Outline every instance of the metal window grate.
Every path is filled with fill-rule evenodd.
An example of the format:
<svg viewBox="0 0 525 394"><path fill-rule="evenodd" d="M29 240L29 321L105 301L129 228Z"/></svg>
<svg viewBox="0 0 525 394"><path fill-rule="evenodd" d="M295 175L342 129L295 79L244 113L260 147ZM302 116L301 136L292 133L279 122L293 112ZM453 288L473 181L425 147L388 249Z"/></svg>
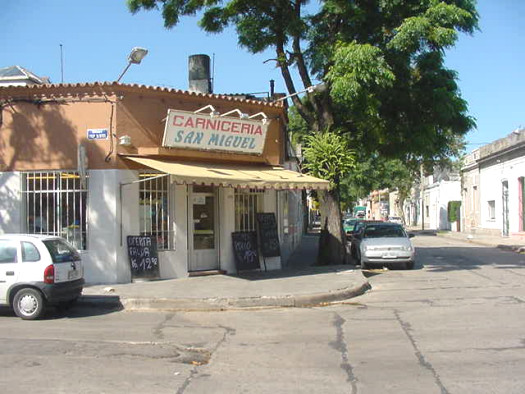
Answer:
<svg viewBox="0 0 525 394"><path fill-rule="evenodd" d="M87 178L85 183L81 182L80 175L76 172L50 171L48 172L28 172L22 174L22 191L24 204L25 230L28 233L53 235L63 237L79 250L85 250L87 246Z"/></svg>
<svg viewBox="0 0 525 394"><path fill-rule="evenodd" d="M256 213L262 211L262 206L264 190L256 189L235 189L235 231L256 231Z"/></svg>
<svg viewBox="0 0 525 394"><path fill-rule="evenodd" d="M140 184L140 204L139 208L140 220L140 235L146 235L155 236L157 240L157 248L160 250L166 250L173 249L173 232L170 217L170 209L169 176L154 178L160 173L140 173L139 177L144 180Z"/></svg>

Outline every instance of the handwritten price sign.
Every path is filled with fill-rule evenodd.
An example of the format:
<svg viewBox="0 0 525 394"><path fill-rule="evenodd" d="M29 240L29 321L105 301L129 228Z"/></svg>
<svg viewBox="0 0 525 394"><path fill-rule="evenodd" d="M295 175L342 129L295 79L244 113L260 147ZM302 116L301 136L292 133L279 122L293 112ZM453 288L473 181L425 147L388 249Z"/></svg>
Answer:
<svg viewBox="0 0 525 394"><path fill-rule="evenodd" d="M157 248L156 238L151 236L127 236L127 243L128 255L132 274L132 278L145 278L154 279L160 277L159 270L159 262Z"/></svg>

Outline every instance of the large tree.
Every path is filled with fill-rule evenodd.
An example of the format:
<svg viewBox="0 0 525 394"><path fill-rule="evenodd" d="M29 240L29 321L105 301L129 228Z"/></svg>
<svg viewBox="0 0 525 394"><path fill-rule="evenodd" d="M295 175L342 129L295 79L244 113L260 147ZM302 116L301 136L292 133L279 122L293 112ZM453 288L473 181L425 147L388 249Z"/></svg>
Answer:
<svg viewBox="0 0 525 394"><path fill-rule="evenodd" d="M467 104L461 99L455 80L456 74L444 66L444 50L455 43L458 32L472 33L477 26L477 14L474 0L335 0L319 1L319 7L307 6L308 0L127 0L131 12L160 8L167 28L177 25L181 17L201 13L200 25L205 31L219 33L228 26L236 27L239 44L253 54L272 49L289 95L313 85L315 81L324 81L329 89L291 98L297 111L313 134L330 132L342 135L354 149L404 160L429 160L450 154L452 143L473 127L473 121L467 114ZM331 250L331 263L342 263L345 259L345 243L342 235L337 178L333 190L321 194L321 206L325 208L325 229L329 236L321 245ZM294 68L299 79L294 80Z"/></svg>

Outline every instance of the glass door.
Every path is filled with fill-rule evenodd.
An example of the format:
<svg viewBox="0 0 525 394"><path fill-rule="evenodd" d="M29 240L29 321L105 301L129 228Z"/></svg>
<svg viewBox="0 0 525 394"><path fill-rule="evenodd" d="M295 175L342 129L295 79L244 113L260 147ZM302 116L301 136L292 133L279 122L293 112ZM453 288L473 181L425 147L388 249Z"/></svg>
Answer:
<svg viewBox="0 0 525 394"><path fill-rule="evenodd" d="M191 230L190 239L190 271L210 270L214 270L218 269L218 234L216 197L216 193L213 187L205 186L193 186L189 194L190 202L190 218L191 222L189 228Z"/></svg>

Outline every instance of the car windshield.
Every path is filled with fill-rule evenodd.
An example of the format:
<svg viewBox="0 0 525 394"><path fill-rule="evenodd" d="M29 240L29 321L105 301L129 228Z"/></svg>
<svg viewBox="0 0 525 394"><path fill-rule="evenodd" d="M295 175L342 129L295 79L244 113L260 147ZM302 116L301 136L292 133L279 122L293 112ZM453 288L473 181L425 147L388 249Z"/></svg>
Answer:
<svg viewBox="0 0 525 394"><path fill-rule="evenodd" d="M69 262L80 260L80 256L76 249L71 246L65 241L61 239L53 239L51 240L44 240L43 242L48 250L51 256L54 263Z"/></svg>
<svg viewBox="0 0 525 394"><path fill-rule="evenodd" d="M389 238L402 237L406 237L406 234L401 226L383 226L380 225L376 226L367 226L364 231L364 238Z"/></svg>
<svg viewBox="0 0 525 394"><path fill-rule="evenodd" d="M343 224L346 227L348 227L352 229L355 227L357 221L355 220L357 219L346 219Z"/></svg>

